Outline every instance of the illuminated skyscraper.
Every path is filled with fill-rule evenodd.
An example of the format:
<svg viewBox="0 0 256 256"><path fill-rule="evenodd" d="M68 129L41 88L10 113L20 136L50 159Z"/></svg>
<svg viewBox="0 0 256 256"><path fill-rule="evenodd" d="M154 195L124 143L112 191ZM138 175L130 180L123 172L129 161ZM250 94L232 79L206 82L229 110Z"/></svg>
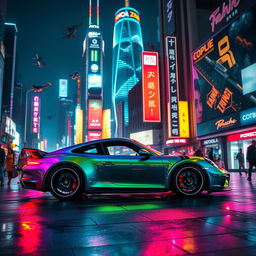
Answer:
<svg viewBox="0 0 256 256"><path fill-rule="evenodd" d="M84 96L82 100L84 99L84 103L80 104L85 108L85 122L84 126L85 130L84 135L85 133L86 140L100 139L102 132L102 111L103 83L102 85L103 77L103 65L104 43L103 37L99 25L99 0L97 0L96 15L96 21L93 22L93 17L92 0L89 0L89 26L84 42L84 48L83 52L84 64L85 86L85 90ZM94 133L94 136L90 135Z"/></svg>
<svg viewBox="0 0 256 256"><path fill-rule="evenodd" d="M137 82L141 80L141 72L142 68L141 63L141 53L143 50L143 43L139 13L133 8L129 7L129 1L125 0L125 7L118 10L115 15L115 20L113 40L113 44L112 89L113 112L114 116L115 124L114 130L115 136L124 136L121 131L123 126L127 126L129 121L128 110L128 92L134 87Z"/></svg>

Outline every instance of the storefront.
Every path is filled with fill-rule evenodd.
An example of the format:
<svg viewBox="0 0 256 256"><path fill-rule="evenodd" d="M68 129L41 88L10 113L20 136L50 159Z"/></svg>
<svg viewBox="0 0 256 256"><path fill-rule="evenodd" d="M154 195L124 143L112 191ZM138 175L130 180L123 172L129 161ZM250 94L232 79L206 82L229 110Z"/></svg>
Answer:
<svg viewBox="0 0 256 256"><path fill-rule="evenodd" d="M228 161L228 165L230 169L238 169L238 161L236 158L240 148L241 150L242 148L242 152L244 155L245 168L249 167L247 162L246 161L246 154L248 146L251 144L252 140L256 140L256 126L255 128L249 131L232 134L227 136L227 143Z"/></svg>
<svg viewBox="0 0 256 256"><path fill-rule="evenodd" d="M187 138L174 138L172 139L168 139L166 142L166 147L164 148L164 152L165 154L174 155L186 155L190 156L194 155L194 147L190 144L190 140Z"/></svg>
<svg viewBox="0 0 256 256"><path fill-rule="evenodd" d="M225 139L222 137L214 137L216 138L212 138L204 140L201 141L201 145L204 150L203 154L207 157L209 152L212 147L213 151L213 156L214 160L218 160L219 158L223 160L223 151L224 153L223 145L225 144L221 142Z"/></svg>

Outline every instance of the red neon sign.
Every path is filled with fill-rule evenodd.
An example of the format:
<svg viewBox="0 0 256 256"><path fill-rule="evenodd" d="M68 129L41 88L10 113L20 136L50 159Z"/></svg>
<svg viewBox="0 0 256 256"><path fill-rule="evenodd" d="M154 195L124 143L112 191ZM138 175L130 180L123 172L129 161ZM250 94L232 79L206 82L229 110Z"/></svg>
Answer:
<svg viewBox="0 0 256 256"><path fill-rule="evenodd" d="M166 141L166 145L171 145L175 144L177 145L186 144L188 143L188 139L184 138L176 138L174 139L169 139Z"/></svg>
<svg viewBox="0 0 256 256"><path fill-rule="evenodd" d="M90 99L88 105L88 129L102 129L102 100L94 99Z"/></svg>
<svg viewBox="0 0 256 256"><path fill-rule="evenodd" d="M143 98L143 121L146 122L160 122L161 120L160 105L160 100L159 79L158 56L158 52L142 52L142 80L143 92L142 90Z"/></svg>
<svg viewBox="0 0 256 256"><path fill-rule="evenodd" d="M242 140L254 138L256 138L256 130L251 130L253 131L249 131L241 133L234 134L227 136L227 141L229 142L233 141Z"/></svg>

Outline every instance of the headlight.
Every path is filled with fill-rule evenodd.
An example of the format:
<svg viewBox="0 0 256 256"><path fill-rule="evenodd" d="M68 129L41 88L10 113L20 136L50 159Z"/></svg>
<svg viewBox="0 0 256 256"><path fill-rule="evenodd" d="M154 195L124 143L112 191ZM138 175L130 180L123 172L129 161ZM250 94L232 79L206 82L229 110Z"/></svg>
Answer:
<svg viewBox="0 0 256 256"><path fill-rule="evenodd" d="M219 168L212 160L211 160L207 158L204 158L207 162L216 168L220 169Z"/></svg>

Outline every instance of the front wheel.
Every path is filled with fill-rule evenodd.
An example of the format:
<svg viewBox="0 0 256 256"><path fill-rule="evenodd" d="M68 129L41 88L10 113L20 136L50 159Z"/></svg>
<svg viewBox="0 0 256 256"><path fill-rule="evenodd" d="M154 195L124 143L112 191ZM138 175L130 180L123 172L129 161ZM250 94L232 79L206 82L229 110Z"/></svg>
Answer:
<svg viewBox="0 0 256 256"><path fill-rule="evenodd" d="M65 200L72 199L76 198L81 195L82 185L82 178L80 174L75 168L68 166L60 166L53 170L53 171L50 176L49 181L49 189L53 196L59 199Z"/></svg>
<svg viewBox="0 0 256 256"><path fill-rule="evenodd" d="M198 167L192 166L183 166L185 167L181 167L178 171L177 170L173 177L172 184L175 192L178 194L185 196L194 196L198 194L202 191L205 181L205 180L204 176L202 172Z"/></svg>

